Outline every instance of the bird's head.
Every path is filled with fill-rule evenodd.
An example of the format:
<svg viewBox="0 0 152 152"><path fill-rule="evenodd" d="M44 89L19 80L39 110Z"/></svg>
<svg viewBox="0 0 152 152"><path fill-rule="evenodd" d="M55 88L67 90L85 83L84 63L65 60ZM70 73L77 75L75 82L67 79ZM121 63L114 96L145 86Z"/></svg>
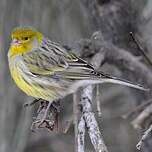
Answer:
<svg viewBox="0 0 152 152"><path fill-rule="evenodd" d="M25 53L32 50L33 49L39 47L40 43L41 44L43 37L41 33L30 27L18 27L14 29L13 29L11 33L11 37L12 39L8 55L10 56L8 57L12 57L12 56L20 54Z"/></svg>

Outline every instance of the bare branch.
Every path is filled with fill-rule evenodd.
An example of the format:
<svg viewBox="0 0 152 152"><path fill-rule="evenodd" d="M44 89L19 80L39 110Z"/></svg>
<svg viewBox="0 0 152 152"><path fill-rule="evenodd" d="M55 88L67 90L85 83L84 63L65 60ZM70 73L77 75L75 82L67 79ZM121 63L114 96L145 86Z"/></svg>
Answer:
<svg viewBox="0 0 152 152"><path fill-rule="evenodd" d="M85 140L84 142L85 138L85 122L83 116L81 116L78 126L78 152L84 152L85 146Z"/></svg>
<svg viewBox="0 0 152 152"><path fill-rule="evenodd" d="M100 118L102 114L101 109L100 98L100 94L99 90L100 92L99 85L98 83L96 86L96 96L97 110L98 115Z"/></svg>
<svg viewBox="0 0 152 152"><path fill-rule="evenodd" d="M73 94L73 110L74 124L75 139L75 152L78 152L78 145L79 147L78 142L78 113L79 115L78 104L79 100L77 92Z"/></svg>
<svg viewBox="0 0 152 152"><path fill-rule="evenodd" d="M152 99L148 99L150 100L144 102L138 106L136 107L131 111L130 111L122 116L122 118L127 119L131 117L136 114L140 113L142 111L148 106L152 103Z"/></svg>
<svg viewBox="0 0 152 152"><path fill-rule="evenodd" d="M152 130L152 123L150 126L145 132L141 139L136 146L137 149L140 150L143 143L145 141L149 134Z"/></svg>
<svg viewBox="0 0 152 152"><path fill-rule="evenodd" d="M66 124L64 128L63 129L63 133L67 133L70 127L73 123L73 115L71 119L70 117L70 119L66 121Z"/></svg>
<svg viewBox="0 0 152 152"><path fill-rule="evenodd" d="M145 120L151 116L152 112L152 104L150 105L147 107L146 106L146 110L145 108L133 122L132 120L132 125L136 128L141 128L142 125Z"/></svg>
<svg viewBox="0 0 152 152"><path fill-rule="evenodd" d="M135 35L131 32L130 33L130 34L132 38L136 45L137 45L138 49L146 60L149 65L152 66L152 62L149 58L145 52L145 51L141 44Z"/></svg>
<svg viewBox="0 0 152 152"><path fill-rule="evenodd" d="M83 118L85 122L86 126L87 127L90 138L96 152L108 152L106 145L105 145L100 132L98 124L96 120L95 115L92 110L92 106L91 104L93 93L93 86L88 86L84 88L81 93L81 101L82 111L82 115L81 120L83 116ZM98 52L100 53L95 54L92 59L91 62L96 68L98 68L103 60L103 58L98 58L101 56L101 52ZM82 123L82 119L79 123ZM95 36L94 38L96 38ZM82 132L84 132L83 130Z"/></svg>
<svg viewBox="0 0 152 152"><path fill-rule="evenodd" d="M92 97L92 93L93 89L92 86L87 86L89 87L84 88L82 92L82 97L81 102L83 109L82 108L83 113L83 117L84 117L90 138L96 152L108 152L107 147L106 147L102 138L102 136L100 132L99 127L96 120L95 115L92 110L91 103Z"/></svg>

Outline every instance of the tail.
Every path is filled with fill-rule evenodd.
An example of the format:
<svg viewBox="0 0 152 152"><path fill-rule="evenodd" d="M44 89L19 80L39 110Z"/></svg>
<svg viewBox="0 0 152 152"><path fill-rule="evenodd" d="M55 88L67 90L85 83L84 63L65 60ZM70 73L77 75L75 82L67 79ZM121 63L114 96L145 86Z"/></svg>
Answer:
<svg viewBox="0 0 152 152"><path fill-rule="evenodd" d="M81 73L76 71L77 72L69 72L65 73L64 71L64 77L76 80L78 80L74 82L76 83L72 83L74 84L69 88L72 90L77 90L78 87L79 89L79 87L91 84L109 83L118 84L126 86L137 89L144 91L150 91L150 89L149 88L145 88L145 87L139 84L136 84L127 80L122 79L115 77L109 75L104 73L93 70L93 71L86 72L85 70L84 74L82 71Z"/></svg>
<svg viewBox="0 0 152 152"><path fill-rule="evenodd" d="M77 81L68 89L74 92L80 87L83 86L85 86L93 84L109 83L118 84L126 86L137 89L144 91L150 91L150 89L148 88L146 88L139 84L135 84L129 81L113 77L109 78L107 78L93 79L89 80L91 79L85 80L87 79L83 80Z"/></svg>
<svg viewBox="0 0 152 152"><path fill-rule="evenodd" d="M129 81L124 80L115 78L116 79L106 78L102 78L104 79L100 81L103 81L100 83L109 83L118 84L126 86L137 89L145 91L149 91L150 89L149 88L145 88L145 87L139 84L135 84Z"/></svg>
<svg viewBox="0 0 152 152"><path fill-rule="evenodd" d="M126 80L119 78L115 77L102 73L97 73L100 75L100 79L103 79L101 80L102 82L100 83L111 83L118 84L126 86L137 89L145 91L150 91L150 89L149 88L145 88L145 87L139 84L136 84L127 80Z"/></svg>

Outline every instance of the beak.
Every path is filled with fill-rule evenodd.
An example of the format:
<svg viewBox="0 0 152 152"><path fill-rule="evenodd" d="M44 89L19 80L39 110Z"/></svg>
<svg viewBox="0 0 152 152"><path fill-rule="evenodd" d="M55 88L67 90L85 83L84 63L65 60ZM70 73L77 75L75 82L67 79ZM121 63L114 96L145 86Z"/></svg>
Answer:
<svg viewBox="0 0 152 152"><path fill-rule="evenodd" d="M19 40L14 38L11 43L11 44L16 45L20 44L20 41Z"/></svg>

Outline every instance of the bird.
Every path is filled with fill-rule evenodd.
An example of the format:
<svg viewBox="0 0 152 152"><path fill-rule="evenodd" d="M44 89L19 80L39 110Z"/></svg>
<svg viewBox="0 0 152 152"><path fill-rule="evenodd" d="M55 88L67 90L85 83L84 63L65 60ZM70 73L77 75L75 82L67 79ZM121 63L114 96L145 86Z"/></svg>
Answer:
<svg viewBox="0 0 152 152"><path fill-rule="evenodd" d="M11 35L11 41L8 53L8 58L10 73L13 79L19 88L29 96L31 96L37 99L43 99L49 101L49 107L52 102L61 99L70 94L74 93L80 87L93 84L108 83L113 83L127 86L145 91L149 90L139 84L135 84L132 82L118 78L102 72L97 71L92 65L76 55L71 51L69 51L64 47L60 44L52 41L46 37L40 32L32 27L17 27L12 30Z"/></svg>

